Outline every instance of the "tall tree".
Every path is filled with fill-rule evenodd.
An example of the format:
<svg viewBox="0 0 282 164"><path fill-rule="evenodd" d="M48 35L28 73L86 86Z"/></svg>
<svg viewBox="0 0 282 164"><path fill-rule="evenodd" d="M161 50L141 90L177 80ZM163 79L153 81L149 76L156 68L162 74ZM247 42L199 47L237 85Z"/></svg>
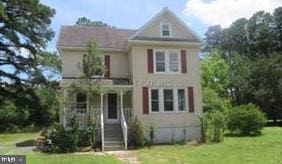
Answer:
<svg viewBox="0 0 282 164"><path fill-rule="evenodd" d="M282 101L281 103L282 97L282 55L280 54L274 53L270 55L269 54L269 58L259 58L253 66L254 68L250 76L250 92L248 93L252 95L250 101L254 103L259 105L267 115L267 116L275 121L282 118Z"/></svg>
<svg viewBox="0 0 282 164"><path fill-rule="evenodd" d="M228 76L226 76L229 82L228 90L230 94L230 98L234 105L246 104L250 102L260 106L266 113L270 119L276 120L282 118L281 85L281 79L280 75L282 69L281 65L282 43L282 7L278 7L272 14L262 11L255 13L250 19L242 18L235 21L229 27L222 29L218 26L213 26L209 28L206 34L206 48L204 49L207 57L212 56L215 49L219 49L221 52L221 58L224 59L229 66ZM215 90L220 97L221 95L221 91Z"/></svg>
<svg viewBox="0 0 282 164"><path fill-rule="evenodd" d="M0 3L0 75L0 101L8 97L13 98L19 92L24 92L32 97L36 97L35 94L30 87L39 81L46 81L41 71L38 67L38 58L40 58L42 53L39 53L46 47L46 43L52 39L55 33L50 29L51 19L55 13L55 10L47 6L40 3L39 0L1 0ZM28 100L33 100L29 98Z"/></svg>
<svg viewBox="0 0 282 164"><path fill-rule="evenodd" d="M117 28L114 26L112 26L108 24L101 21L93 21L85 17L81 17L76 21L75 25L80 26L96 27L104 27L113 28Z"/></svg>
<svg viewBox="0 0 282 164"><path fill-rule="evenodd" d="M276 42L276 51L281 52L282 50L282 7L280 7L275 9L273 14L274 20L274 21L275 27L274 25L276 40L275 38Z"/></svg>

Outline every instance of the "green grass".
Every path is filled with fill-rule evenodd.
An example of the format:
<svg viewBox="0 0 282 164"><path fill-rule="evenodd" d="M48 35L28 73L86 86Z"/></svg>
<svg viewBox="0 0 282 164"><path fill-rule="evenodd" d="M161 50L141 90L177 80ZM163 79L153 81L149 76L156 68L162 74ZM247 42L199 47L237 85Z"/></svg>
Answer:
<svg viewBox="0 0 282 164"><path fill-rule="evenodd" d="M220 164L220 163L227 164L242 164L246 163L265 164L267 163L272 164L277 164L282 163L282 128L275 128L265 128L263 131L261 136L253 137L225 137L224 143L214 144L203 144L198 146L184 145L176 145L158 146L154 146L150 148L144 148L139 151L139 160L143 163L150 163L154 160L154 163L187 163Z"/></svg>
<svg viewBox="0 0 282 164"><path fill-rule="evenodd" d="M18 147L18 149L15 145L16 143L21 142L32 139L35 139L39 137L39 133L19 133L15 134L0 134L0 154L3 155L12 155L10 154L18 155L26 155L28 164L39 164L37 163L44 164L73 164L77 163L79 164L102 163L120 163L120 161L115 158L115 157L107 155L89 155L67 154L45 154L43 153L30 151L30 149L26 149L25 147Z"/></svg>
<svg viewBox="0 0 282 164"><path fill-rule="evenodd" d="M192 146L188 144L182 145L176 145L154 146L150 148L143 148L138 151L138 159L143 163L177 163L218 164L222 163L235 164L253 163L258 164L266 164L264 163L277 164L282 163L282 128L276 128L265 128L261 136L253 137L226 137L224 142L217 144L204 144L196 146ZM32 139L36 139L39 135L36 133L22 133L18 134L0 134L0 154L23 154L27 155L27 160L28 164L55 164L96 163L121 163L115 157L107 155L89 155L67 154L45 154L38 152L34 152L29 150L24 147L18 148L14 145L16 143Z"/></svg>

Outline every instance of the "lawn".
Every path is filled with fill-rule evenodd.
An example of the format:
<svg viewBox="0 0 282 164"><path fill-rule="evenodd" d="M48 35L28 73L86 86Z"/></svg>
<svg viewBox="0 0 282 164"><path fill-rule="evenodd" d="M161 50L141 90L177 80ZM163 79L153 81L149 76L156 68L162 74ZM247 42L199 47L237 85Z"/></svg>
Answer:
<svg viewBox="0 0 282 164"><path fill-rule="evenodd" d="M20 133L18 134L0 134L0 153L1 155L6 154L4 155L11 154L25 154L27 157L27 163L30 164L39 164L37 163L44 164L73 164L77 163L80 164L101 163L120 163L120 161L115 158L115 157L107 155L88 155L66 154L54 154L50 155L37 152L29 151L31 150L24 147L16 147L15 144L16 143L32 139L34 139L38 138L39 134L37 133Z"/></svg>
<svg viewBox="0 0 282 164"><path fill-rule="evenodd" d="M215 144L203 144L195 146L188 144L179 145L181 144L161 146L154 146L150 148L143 148L138 151L138 158L141 163L198 163L216 164L225 163L231 164L258 163L271 163L275 164L282 163L282 128L276 128L265 128L261 136L253 137L225 137L225 141L223 143ZM35 133L24 133L20 134L0 134L0 154L26 154L27 158L28 164L35 164L39 163L43 164L52 163L66 164L73 163L121 163L115 157L107 155L88 155L66 154L56 154L48 155L37 152L33 152L24 148L16 148L15 143L37 138L39 134Z"/></svg>
<svg viewBox="0 0 282 164"><path fill-rule="evenodd" d="M265 128L261 136L253 137L225 137L225 141L223 143L215 144L204 144L197 146L185 145L163 146L154 146L151 148L144 148L139 151L139 160L143 163L152 163L153 160L155 164L156 163L193 163L214 164L212 163L221 164L219 163L238 164L251 163L260 164L282 164L282 128Z"/></svg>

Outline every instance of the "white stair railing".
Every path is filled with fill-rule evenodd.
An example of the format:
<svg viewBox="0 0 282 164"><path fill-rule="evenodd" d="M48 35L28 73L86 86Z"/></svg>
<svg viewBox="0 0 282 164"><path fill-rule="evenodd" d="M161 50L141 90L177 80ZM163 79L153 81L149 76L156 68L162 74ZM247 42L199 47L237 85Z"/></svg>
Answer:
<svg viewBox="0 0 282 164"><path fill-rule="evenodd" d="M128 131L126 120L124 116L124 112L122 108L121 110L121 124L123 135L125 147L125 150L127 150L127 139L128 133L127 135Z"/></svg>
<svg viewBox="0 0 282 164"><path fill-rule="evenodd" d="M103 113L103 95L102 93L100 97L101 101L100 104L101 102L100 113L100 120L101 126L100 124L101 128L101 140L102 144L101 147L103 152L104 150L104 123L103 118L104 120Z"/></svg>
<svg viewBox="0 0 282 164"><path fill-rule="evenodd" d="M123 104L123 94L121 90L120 95L120 101L121 117L121 124L123 135L125 147L125 150L127 150L127 142L128 130L126 120L124 115Z"/></svg>

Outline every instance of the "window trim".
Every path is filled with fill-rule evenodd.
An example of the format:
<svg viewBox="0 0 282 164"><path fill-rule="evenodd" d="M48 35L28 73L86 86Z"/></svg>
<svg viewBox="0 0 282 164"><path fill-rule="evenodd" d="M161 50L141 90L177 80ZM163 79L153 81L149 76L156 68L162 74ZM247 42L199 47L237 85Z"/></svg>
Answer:
<svg viewBox="0 0 282 164"><path fill-rule="evenodd" d="M184 113L189 113L188 97L187 91L187 87L167 87L165 88L149 88L149 114L168 114L173 113L171 114ZM164 111L164 91L165 89L169 89L173 90L173 111ZM152 105L151 94L151 90L158 90L159 106L159 111L152 111ZM180 89L184 90L184 98L185 106L184 111L180 111L178 107L178 90Z"/></svg>
<svg viewBox="0 0 282 164"><path fill-rule="evenodd" d="M181 56L180 51L182 50L176 49L154 49L153 52L153 58L154 74L181 74ZM156 52L164 52L165 58L165 70L166 71L162 72L157 71L157 68L156 63L157 65L156 58ZM170 65L169 56L170 52L175 52L177 53L178 61L178 71L174 72L175 71L170 71L169 69Z"/></svg>
<svg viewBox="0 0 282 164"><path fill-rule="evenodd" d="M172 32L171 23L169 23L161 22L160 25L160 36L163 37L172 37ZM169 36L168 34L168 36L164 35L163 34L163 25L168 25Z"/></svg>

